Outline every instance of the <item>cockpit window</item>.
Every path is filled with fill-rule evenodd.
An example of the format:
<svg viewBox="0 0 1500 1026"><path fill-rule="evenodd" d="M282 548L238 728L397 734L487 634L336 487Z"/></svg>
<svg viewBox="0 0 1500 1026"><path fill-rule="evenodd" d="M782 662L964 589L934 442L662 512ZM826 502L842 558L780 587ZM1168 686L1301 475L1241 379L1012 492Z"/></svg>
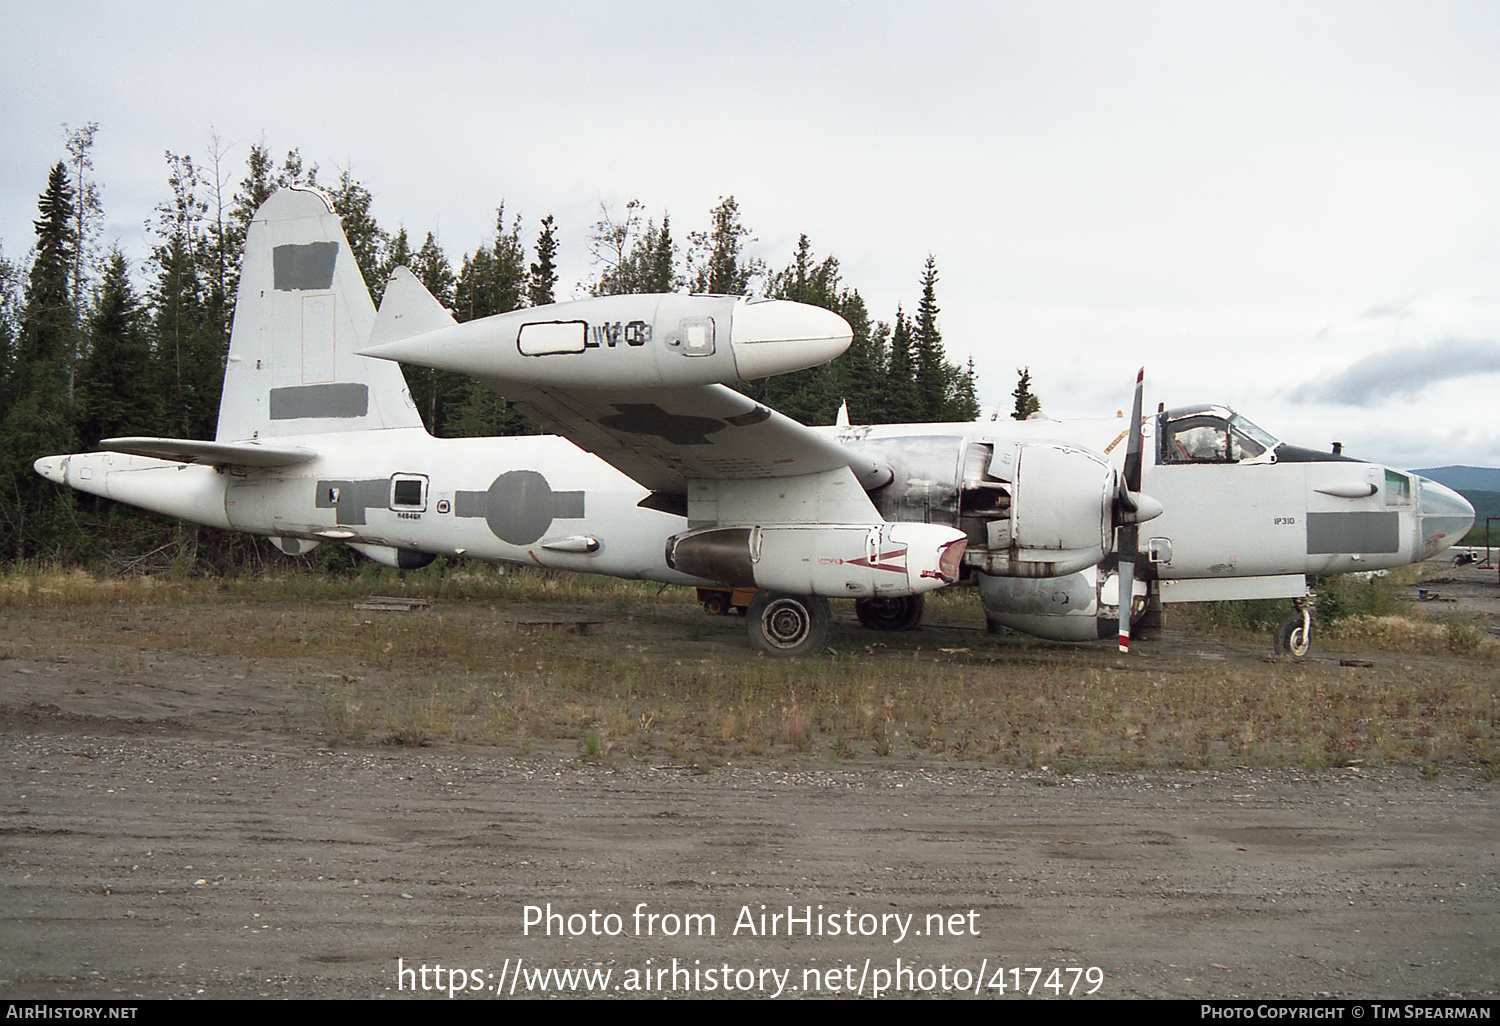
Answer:
<svg viewBox="0 0 1500 1026"><path fill-rule="evenodd" d="M1216 412L1196 412L1173 417L1169 412L1161 440L1161 463L1233 463L1254 459L1274 450L1278 443L1274 438L1251 422L1236 414L1222 415Z"/></svg>
<svg viewBox="0 0 1500 1026"><path fill-rule="evenodd" d="M1274 452L1280 441L1239 414L1234 414L1230 420L1232 436L1238 440L1234 443L1238 448L1238 459L1244 460L1253 459L1268 452Z"/></svg>

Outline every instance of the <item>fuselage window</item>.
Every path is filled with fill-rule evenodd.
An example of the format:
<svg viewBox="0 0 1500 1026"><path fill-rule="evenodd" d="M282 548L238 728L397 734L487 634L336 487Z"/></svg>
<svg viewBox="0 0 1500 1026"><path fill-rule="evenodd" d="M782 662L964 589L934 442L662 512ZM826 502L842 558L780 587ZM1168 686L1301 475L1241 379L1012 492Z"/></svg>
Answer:
<svg viewBox="0 0 1500 1026"><path fill-rule="evenodd" d="M397 475L392 478L391 488L390 507L394 510L419 512L425 510L426 500L427 477L420 475Z"/></svg>

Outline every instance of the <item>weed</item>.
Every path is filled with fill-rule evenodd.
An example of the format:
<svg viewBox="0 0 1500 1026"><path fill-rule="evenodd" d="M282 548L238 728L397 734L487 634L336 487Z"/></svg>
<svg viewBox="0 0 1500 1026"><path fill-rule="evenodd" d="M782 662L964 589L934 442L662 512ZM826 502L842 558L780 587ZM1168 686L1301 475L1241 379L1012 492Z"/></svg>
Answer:
<svg viewBox="0 0 1500 1026"><path fill-rule="evenodd" d="M599 728L595 726L588 729L584 736L584 758L590 762L599 762L608 749L604 741L603 736Z"/></svg>
<svg viewBox="0 0 1500 1026"><path fill-rule="evenodd" d="M868 753L1062 769L1303 765L1320 768L1362 758L1367 765L1466 766L1496 772L1497 643L1469 620L1435 623L1375 611L1369 582L1357 582L1340 618L1323 632L1330 643L1446 658L1440 671L1387 658L1377 667L1349 669L1324 661L1279 665L1132 660L1127 672L1097 650L1026 644L990 648L984 662L955 661L894 637L878 652L789 662L690 651L682 638L696 613L689 590L538 572L477 572L461 566L409 573L247 575L236 579L105 578L33 565L0 573L0 606L182 605L185 611L108 642L134 651L188 650L315 666L286 708L288 729L319 729L332 743L421 745L447 741L493 744L524 755L543 753L708 763L755 751L794 765L827 745L836 760ZM577 637L517 635L513 622L524 615L605 618L619 632ZM352 611L348 599L371 593L431 596L432 610L397 614ZM928 603L929 617L955 616L970 609L962 595Z"/></svg>

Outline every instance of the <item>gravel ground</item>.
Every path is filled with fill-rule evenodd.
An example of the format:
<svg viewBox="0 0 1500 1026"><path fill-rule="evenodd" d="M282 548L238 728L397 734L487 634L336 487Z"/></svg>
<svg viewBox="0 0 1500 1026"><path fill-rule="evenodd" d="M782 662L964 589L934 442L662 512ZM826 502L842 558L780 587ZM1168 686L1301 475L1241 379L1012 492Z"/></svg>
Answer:
<svg viewBox="0 0 1500 1026"><path fill-rule="evenodd" d="M1092 991L1103 997L1495 997L1500 986L1500 784L1458 773L1261 771L1062 774L907 762L788 769L771 757L706 770L635 763L598 767L557 752L514 758L483 747L332 749L285 720L284 665L154 644L144 630L105 643L78 629L104 612L20 609L0 619L0 994L13 998L396 996L459 988L470 1001L484 994L810 995L849 992L1014 995L1015 983L1041 997ZM177 606L140 614L174 632L215 630L222 608ZM589 971L588 979L532 976L547 969Z"/></svg>

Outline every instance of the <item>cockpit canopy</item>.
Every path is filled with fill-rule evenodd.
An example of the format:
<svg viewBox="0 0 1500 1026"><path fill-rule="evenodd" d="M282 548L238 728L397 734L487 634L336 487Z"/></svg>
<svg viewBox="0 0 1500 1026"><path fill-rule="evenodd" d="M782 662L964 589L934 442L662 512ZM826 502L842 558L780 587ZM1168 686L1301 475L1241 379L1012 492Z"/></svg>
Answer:
<svg viewBox="0 0 1500 1026"><path fill-rule="evenodd" d="M1216 405L1194 405L1167 410L1159 415L1158 444L1158 462L1164 464L1213 463L1271 463L1280 441L1230 408Z"/></svg>

